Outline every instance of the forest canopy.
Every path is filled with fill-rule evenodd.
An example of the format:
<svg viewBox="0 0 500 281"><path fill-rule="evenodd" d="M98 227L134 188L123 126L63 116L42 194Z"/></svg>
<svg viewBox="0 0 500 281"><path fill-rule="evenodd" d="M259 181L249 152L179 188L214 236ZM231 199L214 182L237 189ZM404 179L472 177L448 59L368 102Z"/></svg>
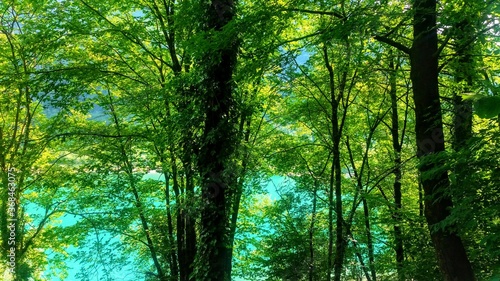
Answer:
<svg viewBox="0 0 500 281"><path fill-rule="evenodd" d="M221 281L412 280L500 280L500 2L493 0L332 1L136 0L9 0L0 2L0 189L1 279L18 281L67 280Z"/></svg>

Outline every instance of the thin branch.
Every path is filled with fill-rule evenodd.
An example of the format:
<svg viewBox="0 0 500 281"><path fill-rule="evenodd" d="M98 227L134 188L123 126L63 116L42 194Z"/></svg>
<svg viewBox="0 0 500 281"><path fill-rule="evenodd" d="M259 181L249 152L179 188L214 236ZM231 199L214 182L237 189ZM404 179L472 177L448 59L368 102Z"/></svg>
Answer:
<svg viewBox="0 0 500 281"><path fill-rule="evenodd" d="M90 5L90 4L83 0L80 0L85 6L95 13L109 24L131 42L141 47L150 57L159 61L163 63L170 68L173 69L173 66L165 61L161 58L159 57L146 47L142 41L137 38L132 37L130 33L123 30L119 28L112 22L103 14L98 10ZM156 65L156 63L153 59L153 63L155 63Z"/></svg>
<svg viewBox="0 0 500 281"><path fill-rule="evenodd" d="M289 8L284 8L286 9L282 9L282 11L286 11L306 13L310 14L325 15L332 16L336 17L340 19L345 19L345 18L341 13L334 11L321 11L305 9Z"/></svg>
<svg viewBox="0 0 500 281"><path fill-rule="evenodd" d="M300 37L283 41L277 44L279 45L276 46L281 46L286 44L291 43L312 37L319 35L323 33L323 31L318 31L313 33Z"/></svg>
<svg viewBox="0 0 500 281"><path fill-rule="evenodd" d="M491 26L490 26L481 30L478 32L462 45L461 46L455 53L450 55L450 58L445 61L439 66L438 71L440 73L444 67L457 57L459 53L472 44L478 39L480 35L482 35L491 30L498 27L500 25L496 24Z"/></svg>
<svg viewBox="0 0 500 281"><path fill-rule="evenodd" d="M47 138L51 139L52 139L69 136L88 136L92 137L113 138L118 139L121 138L127 138L136 137L146 139L148 139L148 136L140 134L124 134L114 135L96 132L68 132L66 133L62 133L53 135ZM28 141L33 142L39 141L43 139L45 139L48 137L44 137L36 139L31 139Z"/></svg>

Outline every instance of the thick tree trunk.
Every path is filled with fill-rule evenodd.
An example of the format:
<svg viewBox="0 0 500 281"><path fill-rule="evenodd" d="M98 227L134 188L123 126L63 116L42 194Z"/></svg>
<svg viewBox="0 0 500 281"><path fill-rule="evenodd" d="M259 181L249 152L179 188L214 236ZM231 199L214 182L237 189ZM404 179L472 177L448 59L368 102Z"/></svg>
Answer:
<svg viewBox="0 0 500 281"><path fill-rule="evenodd" d="M222 30L233 18L235 14L235 3L230 0L213 0L204 8L206 13L204 26L212 40L220 40L217 49L207 51L202 62L205 66L204 95L202 99L204 107L205 118L201 149L199 154L198 163L202 181L202 202L201 225L198 271L198 281L229 281L229 272L230 256L227 250L229 246L228 215L228 196L230 188L234 188L229 185L232 172L229 161L234 152L236 144L236 135L234 117L234 110L232 76L236 65L237 41L233 38L221 38L216 35L222 35Z"/></svg>
<svg viewBox="0 0 500 281"><path fill-rule="evenodd" d="M436 15L436 0L414 0L413 6L414 10L414 38L410 56L411 60L411 77L413 89L413 95L415 106L416 130L416 136L419 158L422 159L427 155L445 151L441 110L438 87L438 57ZM439 265L445 280L475 280L474 275L465 250L461 240L454 231L452 227L444 228L436 226L447 218L453 205L450 197L446 191L449 187L449 180L447 171L437 172L430 178L428 171L434 171L439 168L439 163L431 162L423 162L419 167L424 194L425 215L431 234L432 239L437 255Z"/></svg>

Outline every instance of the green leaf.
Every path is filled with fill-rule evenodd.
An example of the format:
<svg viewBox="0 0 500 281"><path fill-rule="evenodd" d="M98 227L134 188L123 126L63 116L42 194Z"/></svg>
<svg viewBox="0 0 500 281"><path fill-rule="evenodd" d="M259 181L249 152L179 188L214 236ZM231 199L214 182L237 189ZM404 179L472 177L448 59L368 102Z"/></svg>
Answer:
<svg viewBox="0 0 500 281"><path fill-rule="evenodd" d="M486 96L488 97L484 97L477 99L474 103L474 107L477 115L482 118L493 118L499 115L500 115L500 97L498 96Z"/></svg>
<svg viewBox="0 0 500 281"><path fill-rule="evenodd" d="M463 100L471 100L475 101L484 97L483 95L471 93L464 93L459 96L461 96Z"/></svg>

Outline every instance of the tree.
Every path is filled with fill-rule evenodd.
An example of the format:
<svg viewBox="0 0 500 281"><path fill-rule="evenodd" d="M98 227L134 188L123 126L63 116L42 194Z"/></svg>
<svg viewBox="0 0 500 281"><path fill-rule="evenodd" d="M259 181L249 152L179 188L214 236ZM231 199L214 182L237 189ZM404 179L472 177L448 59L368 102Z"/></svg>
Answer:
<svg viewBox="0 0 500 281"><path fill-rule="evenodd" d="M499 255L498 162L498 100L498 13L495 1L430 1L246 1L126 1L12 1L0 4L0 88L1 92L0 158L4 187L14 182L10 167L19 168L17 198L12 199L3 186L0 198L2 246L8 248L10 201L18 202L16 234L20 241L14 251L19 258L16 279L117 279L159 281L193 281L242 279L247 280L439 280L439 267L446 278L488 279L494 277ZM79 263L79 274L65 270L71 260ZM118 275L118 269L131 273L128 277Z"/></svg>
<svg viewBox="0 0 500 281"><path fill-rule="evenodd" d="M1 268L7 273L4 277L16 280L27 280L31 278L41 278L43 268L49 264L49 254L38 249L50 246L53 250L51 258L55 259L46 275L65 275L65 266L56 260L65 254L64 247L77 241L72 239L62 239L67 232L56 233L60 229L55 222L64 208L68 193L58 193L59 185L72 182L64 178L72 173L60 169L59 163L64 154L59 154L53 138L54 132L53 128L61 125L64 121L58 116L47 116L44 107L43 97L49 94L51 83L47 77L38 71L51 62L49 54L58 48L60 33L47 23L39 12L40 4L29 1L23 2L13 1L0 3L0 43L0 71L3 75L0 80L1 102L0 113L2 121L0 128L0 162L2 187L0 193L0 216L2 260L9 261L8 267L3 261ZM54 4L49 1L45 4L49 7Z"/></svg>
<svg viewBox="0 0 500 281"><path fill-rule="evenodd" d="M206 50L199 62L204 70L200 73L204 78L202 86L203 95L201 99L201 104L205 105L203 133L198 158L198 167L201 177L202 203L199 254L196 274L199 280L206 280L229 281L231 268L228 240L228 200L236 187L230 185L231 171L230 161L236 147L235 121L234 117L238 109L234 100L234 83L232 78L236 64L238 45L237 35L231 32L230 25L235 16L236 10L235 1L211 1L202 4L203 14L206 21L201 23L207 40L217 41L216 48Z"/></svg>
<svg viewBox="0 0 500 281"><path fill-rule="evenodd" d="M449 186L449 178L446 170L437 171L439 163L426 161L426 155L443 153L445 149L440 100L438 85L438 46L436 22L436 0L414 0L413 5L414 12L413 43L410 51L411 69L411 75L415 108L417 153L421 161L419 168L421 175L421 180L425 194L425 214L442 273L445 280L474 280L474 274L461 239L451 226L444 227L441 223L450 215L450 209L454 206L447 190Z"/></svg>

